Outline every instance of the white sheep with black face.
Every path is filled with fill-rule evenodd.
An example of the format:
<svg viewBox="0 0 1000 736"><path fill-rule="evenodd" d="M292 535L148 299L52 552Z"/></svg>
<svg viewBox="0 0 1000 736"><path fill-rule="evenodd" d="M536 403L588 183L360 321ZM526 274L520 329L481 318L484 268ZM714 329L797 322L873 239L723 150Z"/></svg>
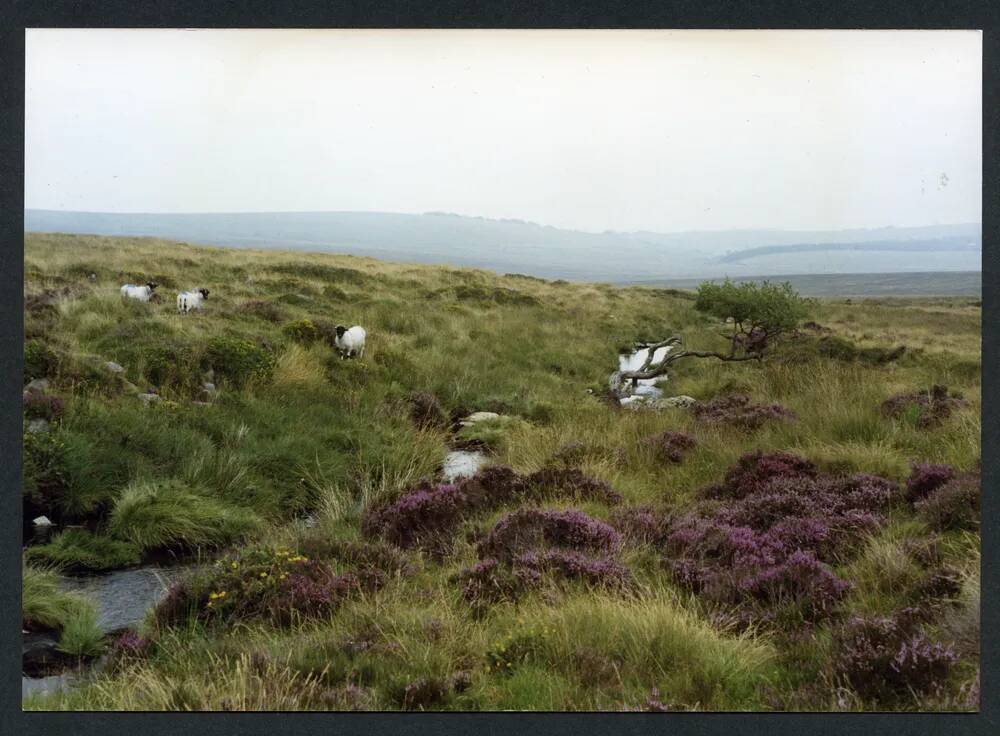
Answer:
<svg viewBox="0 0 1000 736"><path fill-rule="evenodd" d="M188 312L194 309L202 309L204 301L208 299L209 290L202 288L195 290L180 292L177 297L177 308L178 312Z"/></svg>
<svg viewBox="0 0 1000 736"><path fill-rule="evenodd" d="M156 282L150 281L143 285L139 286L131 284L122 285L120 291L122 297L134 299L145 302L149 302L157 286Z"/></svg>
<svg viewBox="0 0 1000 736"><path fill-rule="evenodd" d="M348 329L342 325L337 325L335 329L336 333L335 342L336 347L341 354L341 358L354 357L362 357L365 346L366 332L363 327L356 325Z"/></svg>

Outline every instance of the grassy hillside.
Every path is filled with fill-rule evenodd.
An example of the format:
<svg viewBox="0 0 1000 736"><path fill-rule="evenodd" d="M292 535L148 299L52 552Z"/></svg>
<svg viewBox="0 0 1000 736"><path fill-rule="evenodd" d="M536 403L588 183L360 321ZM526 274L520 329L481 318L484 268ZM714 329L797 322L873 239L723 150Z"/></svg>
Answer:
<svg viewBox="0 0 1000 736"><path fill-rule="evenodd" d="M627 411L602 398L620 347L681 332L689 346L720 348L720 325L693 309L693 295L670 290L575 284L472 270L403 265L347 256L202 248L150 239L29 234L25 244L25 380L48 378L48 388L25 399L26 422L45 417L48 431L25 433L25 513L80 527L26 552L29 564L78 571L108 569L178 553L203 553L215 561L174 591L131 644L113 646L111 666L82 688L25 702L30 708L163 709L968 709L978 685L978 508L968 494L980 457L980 307L971 299L827 301L814 305L814 328L779 346L764 363L681 362L665 388L706 402L740 392L757 404L782 406L760 423L720 406L715 421L688 410ZM487 448L495 468L455 487L435 484L447 447L458 441ZM786 559L755 524L795 517L803 499L825 514L822 531L808 519L786 537L816 557ZM328 342L337 324L362 324L370 335L363 360L340 360ZM179 316L172 301L178 289L209 288L205 311ZM160 304L124 303L118 286L159 281ZM473 411L494 411L505 418L454 434L454 420ZM741 477L764 483L768 462L786 474L779 490L738 485ZM885 399L920 391L926 406L902 403L894 418L880 410ZM733 552L736 527L752 527L756 548ZM926 392L936 383L962 395L935 403ZM907 345L900 359L883 363L884 349ZM755 450L799 455L743 459Z"/></svg>

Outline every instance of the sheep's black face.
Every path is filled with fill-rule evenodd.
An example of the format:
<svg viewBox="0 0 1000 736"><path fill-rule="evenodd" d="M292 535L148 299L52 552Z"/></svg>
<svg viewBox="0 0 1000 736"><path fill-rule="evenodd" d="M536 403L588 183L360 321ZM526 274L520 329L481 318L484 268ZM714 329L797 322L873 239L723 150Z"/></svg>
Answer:
<svg viewBox="0 0 1000 736"><path fill-rule="evenodd" d="M150 281L146 284L150 290L154 290L158 285L156 282Z"/></svg>
<svg viewBox="0 0 1000 736"><path fill-rule="evenodd" d="M338 337L342 337L346 331L345 327L341 325L337 325L335 328L336 333Z"/></svg>
<svg viewBox="0 0 1000 736"><path fill-rule="evenodd" d="M208 299L207 298L209 294L209 290L203 288L198 290L200 292L204 299Z"/></svg>

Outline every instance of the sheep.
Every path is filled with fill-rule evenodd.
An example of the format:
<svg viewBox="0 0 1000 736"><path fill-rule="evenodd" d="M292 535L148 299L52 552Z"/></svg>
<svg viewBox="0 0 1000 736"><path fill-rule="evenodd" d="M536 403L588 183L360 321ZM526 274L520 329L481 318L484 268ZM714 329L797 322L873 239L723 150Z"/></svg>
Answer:
<svg viewBox="0 0 1000 736"><path fill-rule="evenodd" d="M130 284L122 285L120 290L122 297L134 299L145 302L149 301L157 286L156 282L150 281L142 286L138 286Z"/></svg>
<svg viewBox="0 0 1000 736"><path fill-rule="evenodd" d="M204 301L208 298L209 290L201 288L196 290L180 292L177 297L177 308L178 312L188 312L193 309L201 309Z"/></svg>
<svg viewBox="0 0 1000 736"><path fill-rule="evenodd" d="M365 345L366 332L363 327L356 325L348 329L341 325L337 325L335 329L336 333L335 342L336 348L340 351L342 359L348 357L355 355L360 358L363 357Z"/></svg>

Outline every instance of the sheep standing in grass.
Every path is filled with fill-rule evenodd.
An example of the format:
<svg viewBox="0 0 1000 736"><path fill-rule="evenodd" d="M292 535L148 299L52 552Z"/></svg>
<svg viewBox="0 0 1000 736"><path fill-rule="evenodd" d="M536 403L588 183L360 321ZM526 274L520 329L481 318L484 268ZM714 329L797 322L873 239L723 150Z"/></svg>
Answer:
<svg viewBox="0 0 1000 736"><path fill-rule="evenodd" d="M356 325L348 329L341 325L337 325L335 329L336 333L335 343L336 347L340 352L342 358L356 356L360 358L363 354L365 345L366 331L360 326Z"/></svg>
<svg viewBox="0 0 1000 736"><path fill-rule="evenodd" d="M177 295L177 308L178 312L188 312L193 309L202 309L203 302L208 298L209 290L202 288L195 290L182 292Z"/></svg>
<svg viewBox="0 0 1000 736"><path fill-rule="evenodd" d="M122 285L120 290L122 297L134 299L145 302L149 301L157 286L157 282L149 281L145 285L139 286L131 284Z"/></svg>

